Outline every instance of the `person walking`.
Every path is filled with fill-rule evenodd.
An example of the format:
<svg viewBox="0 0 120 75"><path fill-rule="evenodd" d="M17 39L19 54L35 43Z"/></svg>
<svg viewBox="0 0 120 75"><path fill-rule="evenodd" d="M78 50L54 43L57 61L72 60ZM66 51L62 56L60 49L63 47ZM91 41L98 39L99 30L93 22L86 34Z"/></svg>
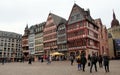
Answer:
<svg viewBox="0 0 120 75"><path fill-rule="evenodd" d="M73 65L74 60L74 56L70 56L71 65Z"/></svg>
<svg viewBox="0 0 120 75"><path fill-rule="evenodd" d="M103 58L103 59L105 71L108 72L109 72L109 57L105 52Z"/></svg>
<svg viewBox="0 0 120 75"><path fill-rule="evenodd" d="M41 56L41 63L43 63L43 56Z"/></svg>
<svg viewBox="0 0 120 75"><path fill-rule="evenodd" d="M96 66L97 61L97 57L95 53L92 53L91 59L90 72L91 74L92 72L92 68L94 64L95 71L97 72L97 64Z"/></svg>
<svg viewBox="0 0 120 75"><path fill-rule="evenodd" d="M85 66L87 62L87 60L85 56L86 55L81 55L81 61L83 73L85 70Z"/></svg>
<svg viewBox="0 0 120 75"><path fill-rule="evenodd" d="M50 55L47 57L47 64L51 64L52 58Z"/></svg>
<svg viewBox="0 0 120 75"><path fill-rule="evenodd" d="M103 63L103 59L102 55L99 55L98 60L100 69L101 68L103 67L102 61Z"/></svg>
<svg viewBox="0 0 120 75"><path fill-rule="evenodd" d="M47 57L47 64L51 63L50 62L50 58L49 60L50 56L49 54Z"/></svg>

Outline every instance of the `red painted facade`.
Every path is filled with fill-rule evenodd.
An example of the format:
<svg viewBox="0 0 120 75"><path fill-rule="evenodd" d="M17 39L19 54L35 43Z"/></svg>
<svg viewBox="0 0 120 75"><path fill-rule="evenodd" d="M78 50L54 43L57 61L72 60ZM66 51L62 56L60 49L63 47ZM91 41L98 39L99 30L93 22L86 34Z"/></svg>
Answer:
<svg viewBox="0 0 120 75"><path fill-rule="evenodd" d="M99 55L103 55L104 53L104 52L109 55L108 41L108 33L106 28L102 23L101 19L95 19L95 23L99 26L99 31L98 29L99 33L99 38L100 44Z"/></svg>
<svg viewBox="0 0 120 75"><path fill-rule="evenodd" d="M44 44L44 48L45 54L47 54L48 55L51 49L53 50L57 50L57 36L56 29L57 27L54 21L54 19L52 15L54 15L50 13L48 16L45 27L43 33L44 33L43 37L44 41L43 40Z"/></svg>
<svg viewBox="0 0 120 75"><path fill-rule="evenodd" d="M70 54L77 55L80 53L85 52L86 56L89 54L92 54L90 53L94 52L98 53L99 49L99 45L98 32L98 27L93 21L90 15L89 16L89 11L86 11L77 5L75 4L72 9L71 13L68 20L67 27L67 34L68 46L68 50Z"/></svg>
<svg viewBox="0 0 120 75"><path fill-rule="evenodd" d="M29 49L28 42L28 38L29 32L28 25L27 25L24 31L24 35L22 37L22 49L23 55L26 61L27 59L28 61L29 53Z"/></svg>

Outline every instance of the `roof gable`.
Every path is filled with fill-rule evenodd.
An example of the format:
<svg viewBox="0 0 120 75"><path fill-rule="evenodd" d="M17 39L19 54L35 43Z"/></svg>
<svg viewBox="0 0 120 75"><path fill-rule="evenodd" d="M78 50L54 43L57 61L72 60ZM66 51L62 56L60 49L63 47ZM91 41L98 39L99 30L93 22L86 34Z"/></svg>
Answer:
<svg viewBox="0 0 120 75"><path fill-rule="evenodd" d="M80 7L76 4L74 4L70 15L68 20L68 24L70 24L81 21L85 19L89 19L87 20L92 21L92 19L90 15L90 11L89 10L85 11L84 9Z"/></svg>
<svg viewBox="0 0 120 75"><path fill-rule="evenodd" d="M76 4L74 4L73 9L72 7L71 13L68 20L68 24L70 24L80 21L84 19L83 10L85 9L83 9Z"/></svg>
<svg viewBox="0 0 120 75"><path fill-rule="evenodd" d="M49 16L51 15L52 18L56 26L57 24L57 26L61 23L66 23L66 20L63 18L52 13L50 13Z"/></svg>

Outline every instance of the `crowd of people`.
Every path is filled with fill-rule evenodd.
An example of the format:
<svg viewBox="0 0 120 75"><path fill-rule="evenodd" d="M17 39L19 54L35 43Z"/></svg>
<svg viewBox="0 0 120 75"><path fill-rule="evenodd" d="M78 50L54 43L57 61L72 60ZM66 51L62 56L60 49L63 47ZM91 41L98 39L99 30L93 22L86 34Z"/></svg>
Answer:
<svg viewBox="0 0 120 75"><path fill-rule="evenodd" d="M96 73L98 70L97 65L97 61L99 63L99 67L102 68L103 68L104 65L105 72L109 72L109 57L105 52L104 55L101 55L97 56L96 53L93 52L92 55L88 55L87 59L85 56L85 54L78 55L77 57L73 56L74 55L70 56L71 64L72 66L74 61L76 58L77 66L78 70L82 70L84 73L86 64L88 64L86 65L90 67L90 73L92 73L93 66L94 66Z"/></svg>
<svg viewBox="0 0 120 75"><path fill-rule="evenodd" d="M104 55L101 55L97 56L96 53L93 52L91 56L90 53L86 59L86 57L84 53L82 54L80 54L76 57L73 55L70 56L71 65L73 65L73 64L76 59L77 65L78 70L83 70L81 71L85 72L85 67L87 63L87 66L91 67L90 68L90 73L92 73L93 66L94 66L96 73L98 70L97 65L97 61L99 63L99 67L102 68L103 68L104 65L105 72L109 72L109 57L105 52ZM52 62L52 56L49 55L46 59L48 65L49 64ZM41 57L39 58L39 59L42 64L44 59L45 58ZM30 58L29 57L28 64L32 64L32 59Z"/></svg>
<svg viewBox="0 0 120 75"><path fill-rule="evenodd" d="M109 72L109 56L105 53L102 55L97 56L96 53L93 52L91 56L90 53L86 59L86 57L84 53L80 54L77 56L76 57L73 55L70 56L71 65L73 65L73 64L76 59L77 65L77 67L80 72L81 69L84 73L85 71L85 67L86 65L89 66L90 70L89 70L91 74L93 70L92 71L93 67L93 65L96 72L98 71L97 63L99 63L99 67L102 68L103 68L104 65L105 72ZM49 55L46 59L48 65L49 64L52 62L52 56ZM28 64L32 64L32 57L29 57ZM44 60L44 57L40 57L39 59L42 64ZM2 62L3 66L5 61L5 60L3 57Z"/></svg>

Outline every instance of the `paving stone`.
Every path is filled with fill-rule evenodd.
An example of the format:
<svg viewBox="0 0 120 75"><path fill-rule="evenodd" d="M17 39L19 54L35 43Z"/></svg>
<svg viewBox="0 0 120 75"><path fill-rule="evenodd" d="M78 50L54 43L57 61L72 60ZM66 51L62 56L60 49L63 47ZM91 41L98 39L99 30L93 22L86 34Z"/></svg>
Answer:
<svg viewBox="0 0 120 75"><path fill-rule="evenodd" d="M41 62L33 62L32 64L28 64L28 62L20 63L19 62L15 63L5 63L4 65L0 64L0 75L120 75L120 60L111 60L110 63L110 72L108 73L105 72L104 68L99 68L99 65L98 68L98 72L95 72L94 68L93 66L93 71L94 72L90 73L90 66L89 68L86 64L86 67L85 72L81 71L82 70L78 71L77 68L77 64L75 61L73 66L70 65L70 61L54 61L50 64L47 64L47 62L39 63Z"/></svg>

